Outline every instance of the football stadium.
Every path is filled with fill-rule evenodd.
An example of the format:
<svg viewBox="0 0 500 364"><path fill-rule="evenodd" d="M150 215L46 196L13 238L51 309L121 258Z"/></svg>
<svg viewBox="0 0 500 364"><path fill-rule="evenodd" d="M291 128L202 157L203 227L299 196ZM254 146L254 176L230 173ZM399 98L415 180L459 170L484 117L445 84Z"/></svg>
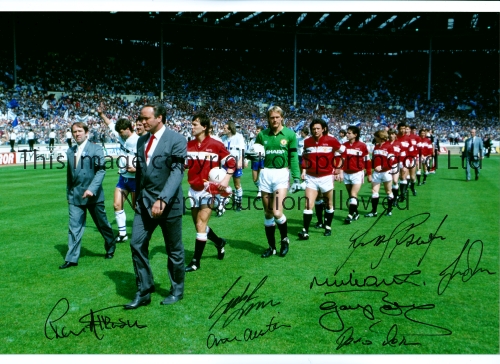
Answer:
<svg viewBox="0 0 500 364"><path fill-rule="evenodd" d="M219 354L356 354L499 354L499 337L499 16L499 12L449 11L445 12L280 11L0 12L0 147L2 292L0 354L204 354L203 361L217 360Z"/></svg>

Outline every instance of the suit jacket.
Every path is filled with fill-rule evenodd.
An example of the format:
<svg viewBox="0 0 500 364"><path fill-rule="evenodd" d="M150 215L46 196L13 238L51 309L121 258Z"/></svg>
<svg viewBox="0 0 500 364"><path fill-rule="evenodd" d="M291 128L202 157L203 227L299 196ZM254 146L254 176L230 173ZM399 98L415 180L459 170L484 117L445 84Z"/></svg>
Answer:
<svg viewBox="0 0 500 364"><path fill-rule="evenodd" d="M186 154L186 140L182 135L167 128L158 142L150 161L149 165L146 164L145 151L145 145L150 136L150 132L139 138L137 145L136 170L136 209L139 213L145 207L151 217L151 208L156 201L160 199L167 205L160 218L175 217L184 214L184 206L182 184Z"/></svg>
<svg viewBox="0 0 500 364"><path fill-rule="evenodd" d="M102 188L102 184L106 171L104 154L102 147L87 141L85 148L82 153L79 162L75 166L75 157L77 149L77 144L66 151L68 161L67 170L67 198L70 204L79 205L86 205L104 201L104 193ZM83 199L82 196L86 190L89 190L95 195L89 198Z"/></svg>
<svg viewBox="0 0 500 364"><path fill-rule="evenodd" d="M472 159L478 159L483 156L483 143L481 138L476 136L472 145L471 144L471 138L466 139L464 149L464 156L469 158Z"/></svg>

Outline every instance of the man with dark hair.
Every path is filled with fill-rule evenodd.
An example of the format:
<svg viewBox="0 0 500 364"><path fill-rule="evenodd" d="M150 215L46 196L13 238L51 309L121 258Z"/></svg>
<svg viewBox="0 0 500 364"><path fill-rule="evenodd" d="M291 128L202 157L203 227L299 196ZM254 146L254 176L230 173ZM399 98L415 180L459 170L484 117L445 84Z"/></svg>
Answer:
<svg viewBox="0 0 500 364"><path fill-rule="evenodd" d="M325 229L324 236L331 236L331 224L334 215L333 194L334 184L333 179L333 175L335 152L340 154L345 150L345 146L341 145L337 139L328 134L328 127L325 121L319 118L314 118L310 125L311 137L305 139L304 144L304 155L302 163L302 177L306 182L305 197L306 195L306 206L303 212L303 229L298 234L300 240L309 240L309 228L312 218L312 204L318 196L322 196L327 207L325 214Z"/></svg>
<svg viewBox="0 0 500 364"><path fill-rule="evenodd" d="M243 170L245 143L243 136L239 133L237 133L234 121L230 120L224 124L223 131L222 142L231 155L236 159L237 165L233 175L233 181L235 190L234 193L235 210L239 212L242 210L242 200L243 192L240 179L243 174Z"/></svg>
<svg viewBox="0 0 500 364"><path fill-rule="evenodd" d="M265 152L264 169L261 170L259 181L265 217L264 222L265 228L265 232L269 247L261 256L264 259L276 254L276 247L275 232L277 224L280 233L281 243L280 256L285 257L289 250L289 242L287 224L287 219L283 212L283 202L287 194L290 176L290 170L294 182L289 190L293 193L300 189L300 175L297 152L297 142L295 133L290 129L284 126L284 112L279 106L273 106L267 111L267 115L269 128L262 131L258 134L255 143L264 146Z"/></svg>
<svg viewBox="0 0 500 364"><path fill-rule="evenodd" d="M133 210L135 203L136 182L135 177L135 157L137 149L137 143L139 136L134 133L131 121L125 118L120 118L114 125L107 117L103 111L103 105L97 109L99 115L107 125L111 131L118 139L120 146L120 153L115 162L119 168L119 178L114 193L114 205L115 219L118 226L118 236L115 238L117 243L125 242L128 238L126 228L126 214L124 208L124 203L130 193L131 199L130 203Z"/></svg>
<svg viewBox="0 0 500 364"><path fill-rule="evenodd" d="M340 137L339 141L341 144L345 144L343 143L347 142L346 131L342 129L342 130L339 131L339 135Z"/></svg>
<svg viewBox="0 0 500 364"><path fill-rule="evenodd" d="M366 171L368 182L371 182L371 166L369 153L366 144L360 141L360 129L356 126L348 126L346 136L348 140L344 145L346 149L342 155L342 166L343 172L339 177L343 180L349 195L349 210L348 215L343 222L346 224L350 224L359 218L358 205L358 194L363 183Z"/></svg>
<svg viewBox="0 0 500 364"><path fill-rule="evenodd" d="M213 205L216 200L213 191L209 191L205 182L209 179L209 173L211 169L220 166L228 171L226 176L222 179L217 187L218 190L225 191L228 186L229 181L236 167L236 160L225 147L223 143L214 139L210 136L211 122L205 114L200 113L193 116L192 121L192 135L194 139L190 140L187 145L187 154L188 182L190 186L189 193L189 199L192 206L191 213L196 232L195 248L192 260L185 269L186 272L193 272L200 269L200 261L208 239L213 241L217 250L219 260L223 259L225 255L225 250L226 240L217 236L215 232L208 225ZM223 203L221 199L217 203Z"/></svg>
<svg viewBox="0 0 500 364"><path fill-rule="evenodd" d="M77 146L67 149L67 197L69 213L68 251L65 258L65 263L58 268L63 269L78 265L78 260L80 255L81 243L86 223L86 214L88 210L98 230L104 239L105 259L113 258L116 246L111 226L107 219L104 202L104 193L102 184L106 171L106 161L101 147L88 141L89 130L87 125L81 122L77 122L72 125L72 134Z"/></svg>
<svg viewBox="0 0 500 364"><path fill-rule="evenodd" d="M143 126L142 119L141 121L139 117L136 120L135 127L135 131L138 136L142 136L146 134L147 133Z"/></svg>
<svg viewBox="0 0 500 364"><path fill-rule="evenodd" d="M135 298L129 303L125 305L125 309L135 309L151 302L151 293L155 291L155 287L152 270L149 261L149 243L156 228L160 226L164 240L168 261L167 266L169 279L171 284L168 296L160 303L164 305L174 304L183 298L184 286L184 247L182 241L182 216L184 212L183 201L182 181L184 173L184 163L186 155L186 139L181 135L165 127L165 121L166 111L164 106L159 104L149 104L142 107L140 117L147 134L139 138L137 145L136 179L137 183L135 213L130 244L137 288Z"/></svg>

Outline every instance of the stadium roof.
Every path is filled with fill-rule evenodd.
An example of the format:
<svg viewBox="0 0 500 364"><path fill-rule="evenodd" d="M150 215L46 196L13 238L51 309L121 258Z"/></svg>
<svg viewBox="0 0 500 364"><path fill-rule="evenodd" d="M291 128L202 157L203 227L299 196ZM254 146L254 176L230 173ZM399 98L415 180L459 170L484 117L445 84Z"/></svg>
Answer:
<svg viewBox="0 0 500 364"><path fill-rule="evenodd" d="M433 38L433 49L461 50L482 49L498 49L499 37L499 12L458 12L454 13L432 12L381 12L375 13L353 12L214 12L190 11L186 12L42 12L0 13L0 32L9 31L15 18L16 35L19 39L33 42L44 41L50 43L56 39L60 42L76 41L84 43L106 39L114 39L156 42L160 41L160 29L163 28L163 38L166 43L186 47L221 48L284 48L293 49L295 34L300 48L346 51L395 51L409 49L429 49L429 38Z"/></svg>

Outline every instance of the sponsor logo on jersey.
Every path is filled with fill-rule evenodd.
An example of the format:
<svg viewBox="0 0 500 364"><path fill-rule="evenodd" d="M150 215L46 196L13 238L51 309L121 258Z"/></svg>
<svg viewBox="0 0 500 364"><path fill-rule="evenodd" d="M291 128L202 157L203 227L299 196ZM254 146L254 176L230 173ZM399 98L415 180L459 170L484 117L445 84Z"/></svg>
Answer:
<svg viewBox="0 0 500 364"><path fill-rule="evenodd" d="M267 149L266 154L283 154L286 152L283 150L268 150Z"/></svg>

